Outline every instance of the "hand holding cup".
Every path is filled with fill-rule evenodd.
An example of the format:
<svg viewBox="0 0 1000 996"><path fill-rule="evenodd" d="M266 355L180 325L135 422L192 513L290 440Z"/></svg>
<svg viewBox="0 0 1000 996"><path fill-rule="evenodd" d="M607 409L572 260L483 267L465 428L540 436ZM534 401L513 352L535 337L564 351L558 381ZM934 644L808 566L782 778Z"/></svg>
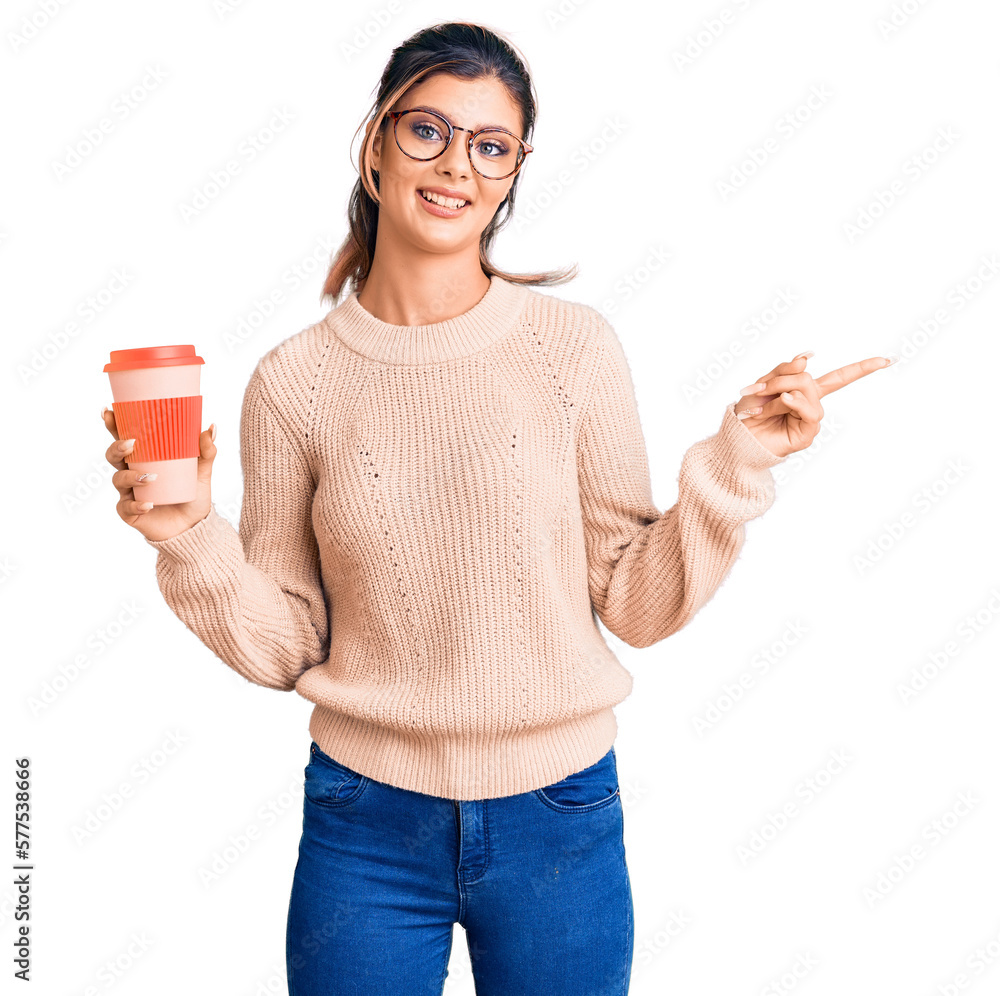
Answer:
<svg viewBox="0 0 1000 996"><path fill-rule="evenodd" d="M197 467L197 491L194 500L184 503L168 504L156 506L144 501L142 494L144 482L138 479L143 476L141 471L128 469L126 462L134 441L124 441L119 438L112 409L106 407L102 413L103 422L115 440L106 450L106 459L117 469L110 479L120 495L116 508L123 521L137 529L147 539L157 541L170 538L189 528L206 517L211 509L211 473L217 450L214 441L216 431L215 422L199 436L200 454Z"/></svg>
<svg viewBox="0 0 1000 996"><path fill-rule="evenodd" d="M201 432L202 406L200 375L204 360L190 343L112 350L104 371L108 375L114 400L113 409L103 408L102 419L116 441L106 450L106 457L117 470L111 479L121 495L117 508L121 518L153 541L170 538L205 518L211 509L211 470L216 452L214 444L215 426Z"/></svg>

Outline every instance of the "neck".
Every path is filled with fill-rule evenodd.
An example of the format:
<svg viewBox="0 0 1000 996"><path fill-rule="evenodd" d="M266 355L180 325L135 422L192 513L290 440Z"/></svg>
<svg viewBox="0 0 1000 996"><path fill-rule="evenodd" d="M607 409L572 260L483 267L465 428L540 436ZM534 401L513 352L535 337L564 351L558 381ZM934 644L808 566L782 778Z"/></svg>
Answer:
<svg viewBox="0 0 1000 996"><path fill-rule="evenodd" d="M387 322L367 311L356 293L350 293L343 302L329 313L326 320L339 339L355 352L383 363L410 365L438 363L469 356L490 346L513 330L528 300L528 288L494 276L486 280L487 290L465 311L442 320L415 325L399 325Z"/></svg>
<svg viewBox="0 0 1000 996"><path fill-rule="evenodd" d="M358 294L358 301L371 315L386 323L402 326L415 326L435 324L465 314L481 300L490 286L490 278L482 271L477 248L476 256L466 253L460 256L444 258L439 255L427 254L415 257L409 253L405 259L389 260L377 248L370 272Z"/></svg>

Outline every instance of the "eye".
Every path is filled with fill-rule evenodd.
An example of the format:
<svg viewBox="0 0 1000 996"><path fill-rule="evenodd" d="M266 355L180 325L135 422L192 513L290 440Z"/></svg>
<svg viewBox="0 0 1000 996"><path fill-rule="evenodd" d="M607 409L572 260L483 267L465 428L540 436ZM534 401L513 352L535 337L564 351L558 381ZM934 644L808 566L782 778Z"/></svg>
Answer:
<svg viewBox="0 0 1000 996"><path fill-rule="evenodd" d="M416 138L425 141L435 141L439 140L443 137L437 126L432 122L426 119L419 119L414 121L409 125L410 129Z"/></svg>
<svg viewBox="0 0 1000 996"><path fill-rule="evenodd" d="M509 146L497 139L490 138L481 140L477 145L477 150L486 157L497 158L507 155L509 151Z"/></svg>

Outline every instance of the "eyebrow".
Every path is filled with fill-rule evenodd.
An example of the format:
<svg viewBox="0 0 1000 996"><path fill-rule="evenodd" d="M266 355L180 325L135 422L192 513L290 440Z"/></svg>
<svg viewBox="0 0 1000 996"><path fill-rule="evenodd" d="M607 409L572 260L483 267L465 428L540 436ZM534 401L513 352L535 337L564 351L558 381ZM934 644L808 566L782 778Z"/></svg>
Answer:
<svg viewBox="0 0 1000 996"><path fill-rule="evenodd" d="M474 126L473 131L477 131L485 129L497 129L514 132L505 125L490 123L487 124L481 124ZM451 121L451 117L442 110L432 105L419 105L414 109L420 109L432 111Z"/></svg>

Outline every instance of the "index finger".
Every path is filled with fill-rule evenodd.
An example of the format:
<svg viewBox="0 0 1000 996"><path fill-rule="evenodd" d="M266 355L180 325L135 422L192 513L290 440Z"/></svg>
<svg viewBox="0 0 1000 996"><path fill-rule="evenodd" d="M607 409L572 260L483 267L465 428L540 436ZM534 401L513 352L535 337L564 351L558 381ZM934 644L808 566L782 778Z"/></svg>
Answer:
<svg viewBox="0 0 1000 996"><path fill-rule="evenodd" d="M127 465L122 454L117 450L117 442L120 438L116 426L113 409L107 408L102 415L105 425L109 430L114 438L114 442L111 443L106 451L106 459L114 466L118 469L127 469Z"/></svg>
<svg viewBox="0 0 1000 996"><path fill-rule="evenodd" d="M886 357L877 356L849 364L813 379L819 390L819 396L822 397L835 391L877 370L885 368L888 364Z"/></svg>

